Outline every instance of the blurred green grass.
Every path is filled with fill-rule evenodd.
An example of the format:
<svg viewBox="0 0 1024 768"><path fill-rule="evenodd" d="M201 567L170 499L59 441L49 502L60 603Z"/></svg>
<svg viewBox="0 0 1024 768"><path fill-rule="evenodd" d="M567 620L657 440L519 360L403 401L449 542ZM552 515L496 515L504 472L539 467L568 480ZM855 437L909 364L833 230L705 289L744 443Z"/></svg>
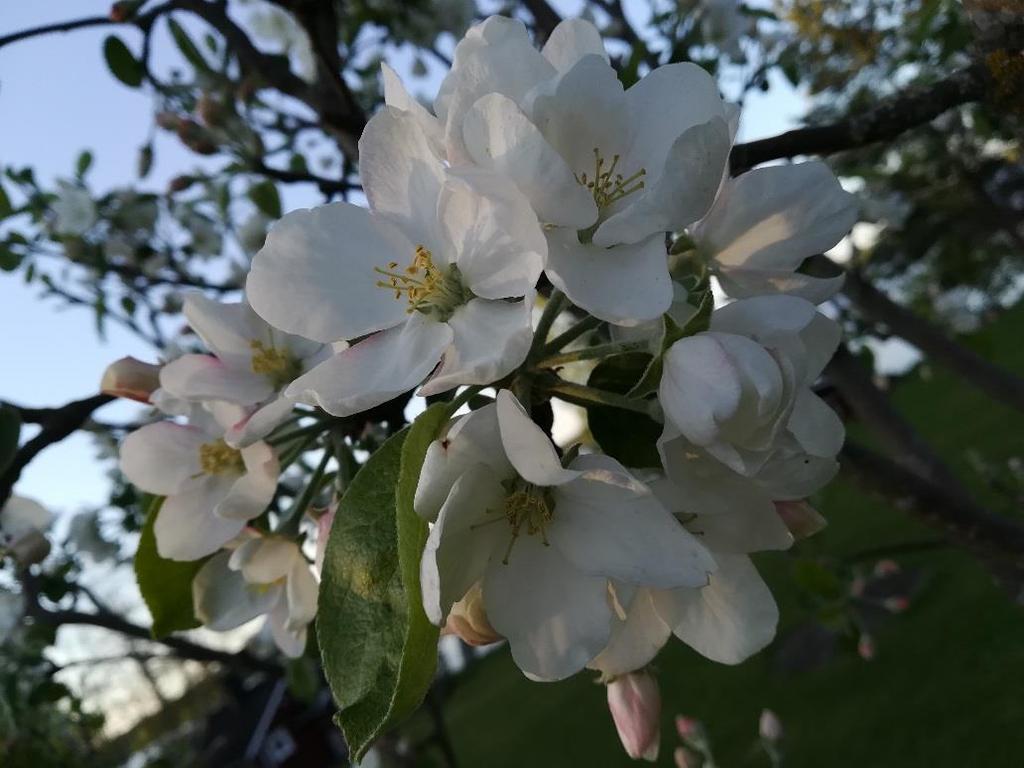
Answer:
<svg viewBox="0 0 1024 768"><path fill-rule="evenodd" d="M783 671L774 659L774 646L736 668L710 663L674 639L657 660L664 705L660 766L670 766L676 741L672 719L680 712L704 721L721 768L770 765L756 743L760 709L772 708L784 722L784 765L788 768L853 766L875 768L943 767L1018 768L1024 764L1024 608L1013 606L978 563L958 550L945 549L899 557L902 566L921 569L928 581L907 612L888 619L876 634L877 655L870 663L845 649L823 667L803 672ZM445 715L460 767L633 766L622 751L606 708L604 691L588 672L556 685L529 683L516 669L504 648L479 662L459 678L445 705ZM1020 414L998 404L938 368L924 367L893 386L895 403L992 508L1019 515L970 470L969 449L995 464L1024 454L1024 421ZM829 520L828 529L791 552L761 555L757 562L780 604L783 632L808 617L792 578L797 558L818 555L841 558L869 548L931 538L935 535L883 500L867 494L841 475L815 502ZM1024 307L1019 307L969 342L987 357L1024 375ZM410 729L422 733L423 722L412 722Z"/></svg>

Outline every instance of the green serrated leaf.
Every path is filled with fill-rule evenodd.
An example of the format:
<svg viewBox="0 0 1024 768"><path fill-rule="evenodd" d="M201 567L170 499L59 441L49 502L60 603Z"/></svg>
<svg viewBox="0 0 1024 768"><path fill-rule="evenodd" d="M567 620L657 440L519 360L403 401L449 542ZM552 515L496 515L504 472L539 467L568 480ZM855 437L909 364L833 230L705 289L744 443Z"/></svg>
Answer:
<svg viewBox="0 0 1024 768"><path fill-rule="evenodd" d="M152 617L152 635L157 639L176 631L191 629L200 626L200 622L195 618L192 593L192 580L208 558L191 562L183 562L166 559L158 554L153 527L163 502L163 497L150 497L146 521L142 531L134 561L136 579L142 596Z"/></svg>
<svg viewBox="0 0 1024 768"><path fill-rule="evenodd" d="M136 88L142 84L144 73L141 63L137 60L123 41L112 34L106 38L103 45L103 54L107 65L112 74L120 81L129 87Z"/></svg>
<svg viewBox="0 0 1024 768"><path fill-rule="evenodd" d="M200 71L210 71L210 66L203 55L185 30L175 19L168 17L168 25L173 39L179 50L187 61L196 69Z"/></svg>
<svg viewBox="0 0 1024 768"><path fill-rule="evenodd" d="M342 497L326 549L320 592L317 631L324 671L339 708L336 719L356 760L361 759L376 738L417 709L435 673L438 629L428 622L422 608L419 583L419 559L427 534L427 526L413 511L412 502L425 451L449 416L446 403L432 405L412 426L393 436L367 460Z"/></svg>
<svg viewBox="0 0 1024 768"><path fill-rule="evenodd" d="M259 210L272 219L277 219L281 217L282 213L282 208L279 194L275 185L269 179L250 186L247 194L249 198Z"/></svg>
<svg viewBox="0 0 1024 768"><path fill-rule="evenodd" d="M21 419L18 410L3 403L0 407L0 475L4 472L13 460L19 446Z"/></svg>
<svg viewBox="0 0 1024 768"><path fill-rule="evenodd" d="M660 459L657 452L656 442L662 431L662 426L648 416L607 406L592 405L587 408L589 426L591 433L603 451L629 468L660 467ZM635 352L612 356L605 359L594 368L588 379L588 386L622 394L632 390L651 364L651 354Z"/></svg>

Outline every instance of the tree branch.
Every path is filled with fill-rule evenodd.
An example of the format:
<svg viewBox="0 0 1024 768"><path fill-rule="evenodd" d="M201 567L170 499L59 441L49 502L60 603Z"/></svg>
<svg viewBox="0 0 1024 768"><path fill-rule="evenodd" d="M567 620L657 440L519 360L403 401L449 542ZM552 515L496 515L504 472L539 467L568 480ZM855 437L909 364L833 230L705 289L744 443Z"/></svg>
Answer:
<svg viewBox="0 0 1024 768"><path fill-rule="evenodd" d="M766 161L809 154L827 154L858 148L880 141L891 140L908 130L928 122L949 109L984 98L989 82L989 73L982 63L974 63L927 87L911 88L883 100L872 108L833 124L795 129L773 137L734 146L730 157L731 174L735 176Z"/></svg>
<svg viewBox="0 0 1024 768"><path fill-rule="evenodd" d="M0 48L22 40L54 33L62 33L95 26L106 26L118 23L107 16L96 16L50 24L23 30L0 37Z"/></svg>
<svg viewBox="0 0 1024 768"><path fill-rule="evenodd" d="M855 271L849 271L842 290L864 314L888 327L892 333L919 348L923 353L946 367L980 390L1019 410L1024 411L1024 380L992 363L981 355L949 338L936 326L893 301Z"/></svg>
<svg viewBox="0 0 1024 768"><path fill-rule="evenodd" d="M523 0L523 4L534 18L538 44L545 42L556 26L562 21L562 17L558 14L546 0Z"/></svg>
<svg viewBox="0 0 1024 768"><path fill-rule="evenodd" d="M18 450L10 464L0 477L0 509L6 503L16 482L24 468L45 448L64 439L84 424L95 410L113 400L110 395L96 395L89 398L71 402L61 408L53 409L18 409L25 421L41 424L42 429L36 436L22 445Z"/></svg>

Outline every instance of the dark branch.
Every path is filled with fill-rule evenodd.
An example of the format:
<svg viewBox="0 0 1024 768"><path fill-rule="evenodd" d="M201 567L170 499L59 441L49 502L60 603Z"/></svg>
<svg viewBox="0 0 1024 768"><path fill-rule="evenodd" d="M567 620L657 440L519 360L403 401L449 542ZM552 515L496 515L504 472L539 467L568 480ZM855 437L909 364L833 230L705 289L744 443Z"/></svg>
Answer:
<svg viewBox="0 0 1024 768"><path fill-rule="evenodd" d="M523 0L523 4L534 18L536 33L539 43L545 42L556 26L562 21L561 17L546 0Z"/></svg>
<svg viewBox="0 0 1024 768"><path fill-rule="evenodd" d="M0 48L22 40L54 33L62 33L90 27L111 25L117 23L107 16L97 16L50 24L24 30L0 37Z"/></svg>
<svg viewBox="0 0 1024 768"><path fill-rule="evenodd" d="M11 463L0 477L0 509L6 503L16 482L24 468L45 448L62 440L81 427L90 417L95 410L114 399L107 395L96 395L89 398L71 402L61 408L51 409L18 409L25 421L40 424L43 428L37 435L19 448Z"/></svg>
<svg viewBox="0 0 1024 768"><path fill-rule="evenodd" d="M847 275L843 291L866 316L885 325L892 333L917 347L930 358L946 367L974 386L998 400L1024 412L1024 380L1001 368L975 352L951 339L935 325L896 303L866 280L858 272L852 271Z"/></svg>
<svg viewBox="0 0 1024 768"><path fill-rule="evenodd" d="M881 101L874 107L833 124L795 129L777 136L734 146L730 159L731 173L736 175L767 161L809 154L827 154L858 148L880 141L891 140L908 130L927 123L949 109L984 98L989 82L988 72L983 64L975 63L925 88L911 88Z"/></svg>

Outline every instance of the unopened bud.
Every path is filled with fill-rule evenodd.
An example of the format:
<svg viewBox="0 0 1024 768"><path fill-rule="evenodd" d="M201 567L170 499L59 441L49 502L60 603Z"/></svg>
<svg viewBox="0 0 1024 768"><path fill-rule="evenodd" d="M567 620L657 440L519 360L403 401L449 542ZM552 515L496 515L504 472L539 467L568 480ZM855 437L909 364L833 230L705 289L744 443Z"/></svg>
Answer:
<svg viewBox="0 0 1024 768"><path fill-rule="evenodd" d="M608 705L621 741L628 755L634 759L642 759L652 762L656 761L659 752L661 700L657 682L652 675L643 670L616 677L607 684Z"/></svg>
<svg viewBox="0 0 1024 768"><path fill-rule="evenodd" d="M173 131L177 131L182 123L182 119L177 113L170 111L161 111L156 114L154 119L157 125L164 130Z"/></svg>
<svg viewBox="0 0 1024 768"><path fill-rule="evenodd" d="M217 151L217 146L210 134L205 128L193 120L185 119L178 124L177 132L179 139L190 149L198 154L206 155L213 154Z"/></svg>
<svg viewBox="0 0 1024 768"><path fill-rule="evenodd" d="M181 192L189 188L196 181L195 177L188 175L180 175L171 179L168 185L168 189L169 193Z"/></svg>
<svg viewBox="0 0 1024 768"><path fill-rule="evenodd" d="M113 3L108 12L108 18L115 23L122 23L131 19L141 4L141 0L120 0L117 2Z"/></svg>
<svg viewBox="0 0 1024 768"><path fill-rule="evenodd" d="M759 734L762 739L771 742L777 742L783 737L783 729L781 721L775 713L769 709L763 709L759 719Z"/></svg>
<svg viewBox="0 0 1024 768"><path fill-rule="evenodd" d="M159 375L161 366L142 362L129 356L120 359L108 365L101 379L100 390L105 394L129 399L144 403L149 403L151 393L159 387Z"/></svg>
<svg viewBox="0 0 1024 768"><path fill-rule="evenodd" d="M225 117L225 107L217 98L208 93L204 92L198 100L196 107L196 113L205 125L211 127L217 127L222 125Z"/></svg>
<svg viewBox="0 0 1024 768"><path fill-rule="evenodd" d="M797 540L807 538L825 528L827 524L826 519L805 501L774 501L776 510L785 525Z"/></svg>
<svg viewBox="0 0 1024 768"><path fill-rule="evenodd" d="M675 719L676 730L681 739L694 741L700 739L703 734L703 727L699 721L693 718L683 715L677 715Z"/></svg>
<svg viewBox="0 0 1024 768"><path fill-rule="evenodd" d="M858 655L866 661L872 660L875 656L876 651L874 641L872 636L867 634L862 634L859 639L857 649Z"/></svg>
<svg viewBox="0 0 1024 768"><path fill-rule="evenodd" d="M487 645L501 640L502 636L497 633L489 622L484 606L482 590L479 583L475 583L463 598L453 605L442 632L446 634L454 634L471 646Z"/></svg>
<svg viewBox="0 0 1024 768"><path fill-rule="evenodd" d="M41 562L49 554L51 546L47 538L39 530L31 530L26 532L9 542L4 549L12 556L17 563L24 567Z"/></svg>
<svg viewBox="0 0 1024 768"><path fill-rule="evenodd" d="M152 168L154 154L152 144L146 144L139 149L136 168L137 176L141 179L145 178L149 173Z"/></svg>

